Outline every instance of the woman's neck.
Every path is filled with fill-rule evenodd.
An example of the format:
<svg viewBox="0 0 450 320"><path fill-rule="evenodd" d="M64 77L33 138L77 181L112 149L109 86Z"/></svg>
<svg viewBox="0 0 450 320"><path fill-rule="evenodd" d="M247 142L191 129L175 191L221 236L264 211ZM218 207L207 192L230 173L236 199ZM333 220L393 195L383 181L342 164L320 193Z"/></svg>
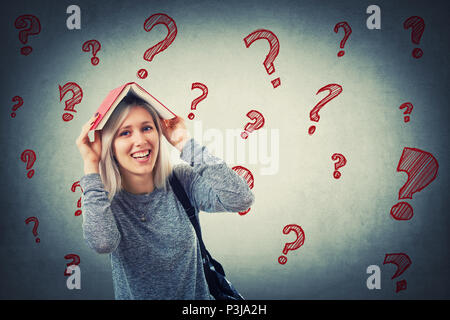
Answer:
<svg viewBox="0 0 450 320"><path fill-rule="evenodd" d="M122 185L125 190L130 193L138 195L151 193L154 189L153 175L151 174L148 176L122 175Z"/></svg>

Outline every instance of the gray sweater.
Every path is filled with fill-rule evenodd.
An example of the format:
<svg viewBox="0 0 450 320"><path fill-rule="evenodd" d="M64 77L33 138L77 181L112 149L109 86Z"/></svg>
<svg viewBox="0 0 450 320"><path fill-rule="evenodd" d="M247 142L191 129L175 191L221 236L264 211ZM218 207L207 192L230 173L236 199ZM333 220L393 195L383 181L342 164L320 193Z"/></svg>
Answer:
<svg viewBox="0 0 450 320"><path fill-rule="evenodd" d="M88 245L99 253L110 254L114 289L116 299L169 299L190 300L197 299L206 300L211 298L204 274L200 249L194 229L181 204L176 197L167 180L167 190L156 189L149 194L137 195L122 190L110 201L103 185L99 174L89 174L82 177L80 184L83 189L82 203L83 215L83 233ZM183 148L180 157L189 164L180 164L173 168L197 212L237 212L245 210L253 204L254 197L245 181L219 159L209 154L206 148L201 146L191 139Z"/></svg>

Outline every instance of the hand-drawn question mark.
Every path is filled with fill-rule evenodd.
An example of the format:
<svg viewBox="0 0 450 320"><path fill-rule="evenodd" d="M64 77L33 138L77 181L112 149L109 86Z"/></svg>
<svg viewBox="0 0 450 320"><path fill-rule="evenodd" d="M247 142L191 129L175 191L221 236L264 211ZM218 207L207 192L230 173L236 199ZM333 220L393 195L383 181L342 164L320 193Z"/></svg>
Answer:
<svg viewBox="0 0 450 320"><path fill-rule="evenodd" d="M316 95L328 89L329 93L324 99L323 99L318 103L316 105L310 112L310 117L311 121L319 122L320 117L318 113L321 109L322 107L341 93L343 89L341 88L343 87L338 84L329 84L319 89L319 90L316 94ZM308 132L311 135L315 132L316 128L313 124L309 129Z"/></svg>
<svg viewBox="0 0 450 320"><path fill-rule="evenodd" d="M82 48L83 51L85 52L89 52L92 50L93 57L91 59L91 64L95 66L99 63L99 58L95 55L101 50L101 46L100 42L94 39L90 40L89 40L83 43Z"/></svg>
<svg viewBox="0 0 450 320"><path fill-rule="evenodd" d="M413 43L418 45L420 44L420 40L424 32L425 26L425 24L424 19L418 16L412 16L410 17L404 21L403 26L405 30L412 28L411 37L411 39ZM412 52L412 56L417 59L423 56L423 51L419 48L415 48Z"/></svg>
<svg viewBox="0 0 450 320"><path fill-rule="evenodd" d="M34 236L37 237L37 229L39 225L39 222L37 218L35 217L30 217L25 220L26 225L32 221L34 222L34 226L32 231ZM36 238L35 241L37 243L41 242L40 241L40 238Z"/></svg>
<svg viewBox="0 0 450 320"><path fill-rule="evenodd" d="M287 235L288 234L292 231L294 231L296 235L297 238L294 242L286 243L284 248L282 252L283 252L283 254L287 255L288 251L296 250L297 249L303 245L305 240L305 235L303 229L299 226L295 224L288 224L290 225L286 225L283 229L283 233ZM283 256L278 257L278 262L283 265L287 262L287 257Z"/></svg>
<svg viewBox="0 0 450 320"><path fill-rule="evenodd" d="M197 82L196 82L192 84L192 90L197 89L201 89L203 93L198 97L194 100L192 101L191 106L191 110L196 110L196 108L199 102L200 102L206 98L208 94L208 90L207 86L201 83ZM190 112L192 113L189 113L188 118L192 121L195 117L194 113Z"/></svg>
<svg viewBox="0 0 450 320"><path fill-rule="evenodd" d="M65 101L65 106L64 110L73 112L77 112L74 108L75 105L80 103L82 100L83 96L83 92L81 88L77 83L73 82L67 82L62 88L59 84L60 102L61 102L63 98L69 91L73 94L72 98ZM69 113L64 113L62 116L63 121L67 122L73 119L73 115Z"/></svg>
<svg viewBox="0 0 450 320"><path fill-rule="evenodd" d="M405 102L407 103L403 103L399 108L400 110L406 108L406 111L402 114L407 115L411 114L411 113L413 109L413 105L409 102ZM405 116L404 118L404 122L406 123L410 121L410 117L409 116Z"/></svg>
<svg viewBox="0 0 450 320"><path fill-rule="evenodd" d="M23 151L21 155L21 159L23 162L27 164L26 169L27 170L31 169L33 166L36 160L36 155L34 151L30 149L27 149ZM30 180L32 178L35 172L33 169L27 172L27 176Z"/></svg>
<svg viewBox="0 0 450 320"><path fill-rule="evenodd" d="M265 120L262 114L259 112L255 110L251 110L245 115L249 118L255 122L251 122L247 123L244 129L245 131L241 133L241 137L244 139L248 139L248 133L250 133L263 127Z"/></svg>
<svg viewBox="0 0 450 320"><path fill-rule="evenodd" d="M28 36L32 35L36 35L40 33L41 27L39 19L33 15L22 15L15 19L15 28L20 29L25 29L29 23L29 28L19 31L19 40L25 45L28 41ZM26 46L21 48L21 54L27 56L32 52L32 47Z"/></svg>
<svg viewBox="0 0 450 320"><path fill-rule="evenodd" d="M263 29L259 29L254 31L248 35L243 39L245 44L248 49L252 43L257 40L265 39L269 42L270 48L269 52L265 59L263 63L267 73L270 75L276 70L273 63L275 59L279 53L280 47L278 39L274 33L269 30ZM280 77L275 79L271 81L273 88L278 87L281 83Z"/></svg>
<svg viewBox="0 0 450 320"><path fill-rule="evenodd" d="M405 270L412 264L411 260L408 255L407 255L403 253L393 253L391 254L386 254L384 260L383 264L393 264L397 266L397 269L395 273L392 277L391 279L393 279L399 276L404 273ZM406 280L401 280L396 283L396 293L397 293L402 290L406 290L407 288L407 284Z"/></svg>
<svg viewBox="0 0 450 320"><path fill-rule="evenodd" d="M231 169L234 171L241 177L246 181L250 189L253 189L254 185L254 179L253 175L250 170L242 166L236 166ZM245 211L239 212L239 216L240 214L241 216L247 214L250 210L252 208L249 208Z"/></svg>
<svg viewBox="0 0 450 320"><path fill-rule="evenodd" d="M76 181L71 187L71 191L74 192L75 192L77 187L79 187L81 190L82 193L84 191L80 185L80 181ZM77 208L81 208L81 196L77 202ZM82 214L82 210L77 210L74 215L77 216L81 215Z"/></svg>
<svg viewBox="0 0 450 320"><path fill-rule="evenodd" d="M340 168L346 165L347 161L345 157L342 154L338 153L334 153L331 158L334 161L338 160L338 162L334 164L335 168L333 175L335 179L339 179L341 177L341 173L337 170Z"/></svg>
<svg viewBox="0 0 450 320"><path fill-rule="evenodd" d="M155 25L162 24L167 28L168 32L166 38L150 48L145 51L143 58L148 61L151 62L154 56L168 48L174 40L177 34L177 27L175 22L172 18L167 15L162 13L158 13L150 16L144 23L144 30L149 33ZM145 69L141 69L137 72L137 76L142 79L144 79L147 77L148 73Z"/></svg>
<svg viewBox="0 0 450 320"><path fill-rule="evenodd" d="M15 111L17 111L17 109L23 105L23 99L19 96L14 96L12 99L13 102L18 102L12 107L13 112L10 114L13 119L14 117L15 119L16 115Z"/></svg>
<svg viewBox="0 0 450 320"><path fill-rule="evenodd" d="M345 44L352 32L352 30L350 26L347 22L343 21L345 22L340 22L335 25L334 30L335 33L338 33L339 29L342 28L343 28L345 33L344 37L341 41L340 44L340 48L343 49L345 45ZM346 52L342 50L340 51L339 51L337 55L338 57L342 57L345 53Z"/></svg>
<svg viewBox="0 0 450 320"><path fill-rule="evenodd" d="M407 173L408 177L407 181L399 191L399 199L412 199L413 194L420 191L429 185L437 176L439 165L437 161L433 155L420 149L404 147L402 154L397 167L397 172L401 171ZM413 208L406 202L399 202L391 208L390 213L393 218L397 220L408 220L412 218L413 214Z"/></svg>
<svg viewBox="0 0 450 320"><path fill-rule="evenodd" d="M78 255L74 254L68 254L63 257L68 260L71 259L73 260L65 265L67 265L67 266L64 272L65 277L66 276L70 276L71 274L72 273L67 273L67 267L71 266L72 265L79 265L80 261L80 257Z"/></svg>

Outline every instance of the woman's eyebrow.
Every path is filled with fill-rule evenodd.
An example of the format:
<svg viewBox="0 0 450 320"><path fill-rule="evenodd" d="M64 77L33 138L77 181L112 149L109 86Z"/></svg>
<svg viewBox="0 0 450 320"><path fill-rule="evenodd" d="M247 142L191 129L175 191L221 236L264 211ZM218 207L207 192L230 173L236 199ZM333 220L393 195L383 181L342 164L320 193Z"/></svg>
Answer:
<svg viewBox="0 0 450 320"><path fill-rule="evenodd" d="M132 127L132 125L129 125L121 127L120 126L119 130L126 129ZM153 125L154 124L150 121L145 121L140 123L142 124L140 125L149 124Z"/></svg>

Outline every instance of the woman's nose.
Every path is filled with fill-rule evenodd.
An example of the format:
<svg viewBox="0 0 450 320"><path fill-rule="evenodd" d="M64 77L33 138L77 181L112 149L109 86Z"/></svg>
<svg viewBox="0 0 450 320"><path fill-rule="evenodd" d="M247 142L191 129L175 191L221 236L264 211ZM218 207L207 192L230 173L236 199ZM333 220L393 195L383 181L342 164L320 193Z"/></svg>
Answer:
<svg viewBox="0 0 450 320"><path fill-rule="evenodd" d="M146 138L144 134L142 132L138 131L139 132L135 133L133 141L136 146L146 145Z"/></svg>

